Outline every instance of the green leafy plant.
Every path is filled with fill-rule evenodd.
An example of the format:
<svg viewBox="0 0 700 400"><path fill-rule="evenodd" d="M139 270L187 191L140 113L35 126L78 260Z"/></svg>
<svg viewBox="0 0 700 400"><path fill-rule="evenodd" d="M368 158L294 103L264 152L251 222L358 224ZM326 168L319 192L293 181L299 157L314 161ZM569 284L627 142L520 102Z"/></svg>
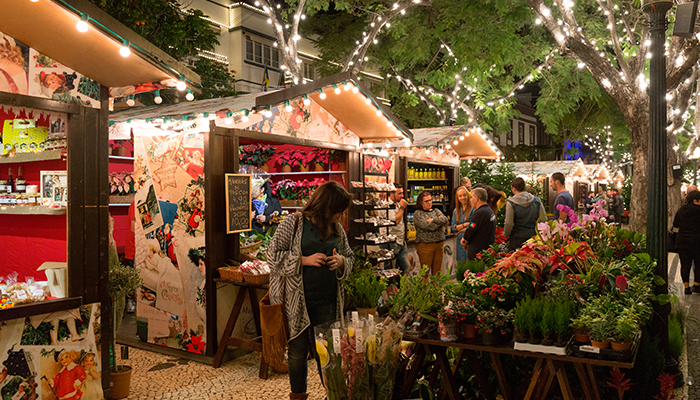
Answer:
<svg viewBox="0 0 700 400"><path fill-rule="evenodd" d="M559 301L555 303L554 312L554 333L559 341L567 340L571 332L571 320L574 315L575 305L570 301Z"/></svg>
<svg viewBox="0 0 700 400"><path fill-rule="evenodd" d="M350 274L348 278L344 283L347 293L354 302L356 307L361 308L373 308L377 307L377 303L383 292L387 287L387 278L379 277L370 269L363 268Z"/></svg>
<svg viewBox="0 0 700 400"><path fill-rule="evenodd" d="M526 333L528 332L526 328L528 322L529 314L529 305L532 300L530 299L525 299L520 301L513 311L513 324L517 332Z"/></svg>
<svg viewBox="0 0 700 400"><path fill-rule="evenodd" d="M542 316L539 322L539 328L542 335L544 339L553 339L552 337L554 333L556 322L554 310L554 304L550 302L545 302L547 303L543 303Z"/></svg>
<svg viewBox="0 0 700 400"><path fill-rule="evenodd" d="M531 300L527 306L527 317L525 321L524 327L527 332L533 337L541 334L539 323L542 317L543 310L543 306L541 301L536 299L537 300Z"/></svg>
<svg viewBox="0 0 700 400"><path fill-rule="evenodd" d="M612 334L612 340L619 343L627 343L632 341L640 330L639 321L632 311L628 309L620 315L617 316Z"/></svg>
<svg viewBox="0 0 700 400"><path fill-rule="evenodd" d="M615 320L614 315L606 315L594 318L592 322L590 327L591 329L589 334L592 341L601 342L605 342L609 340L612 336L614 332Z"/></svg>
<svg viewBox="0 0 700 400"><path fill-rule="evenodd" d="M441 303L441 296L448 280L447 276L429 274L428 267L424 265L421 269L420 273L411 277L403 276L401 278L399 291L391 298L391 307L390 312L395 318L399 318L405 309L410 309L425 318L432 321L437 321L436 314L437 310Z"/></svg>
<svg viewBox="0 0 700 400"><path fill-rule="evenodd" d="M677 360L679 359L682 353L684 345L684 337L683 318L680 313L672 313L669 317L668 321L669 327L669 345L671 354L674 359Z"/></svg>

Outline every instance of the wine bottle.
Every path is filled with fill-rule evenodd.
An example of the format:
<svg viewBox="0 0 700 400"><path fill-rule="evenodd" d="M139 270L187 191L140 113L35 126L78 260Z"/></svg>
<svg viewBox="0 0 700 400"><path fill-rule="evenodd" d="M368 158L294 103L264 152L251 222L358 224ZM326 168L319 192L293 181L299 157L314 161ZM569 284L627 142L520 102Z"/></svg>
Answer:
<svg viewBox="0 0 700 400"><path fill-rule="evenodd" d="M26 181L24 180L23 173L23 169L20 165L20 167L18 167L18 176L16 181L15 190L18 193L25 193L26 191Z"/></svg>
<svg viewBox="0 0 700 400"><path fill-rule="evenodd" d="M8 173L8 178L6 188L6 193L11 194L9 193L14 193L15 186L14 184L14 180L12 170L10 166Z"/></svg>

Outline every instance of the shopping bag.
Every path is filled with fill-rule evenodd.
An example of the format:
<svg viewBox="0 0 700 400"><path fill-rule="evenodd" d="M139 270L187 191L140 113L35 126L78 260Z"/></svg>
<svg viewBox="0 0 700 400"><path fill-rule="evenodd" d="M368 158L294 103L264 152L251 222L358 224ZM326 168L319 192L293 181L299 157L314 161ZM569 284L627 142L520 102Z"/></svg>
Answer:
<svg viewBox="0 0 700 400"><path fill-rule="evenodd" d="M260 311L262 338L263 358L272 368L275 373L288 373L288 366L284 359L285 350L287 342L287 330L283 306L283 303L277 304L270 304L269 291L260 302Z"/></svg>

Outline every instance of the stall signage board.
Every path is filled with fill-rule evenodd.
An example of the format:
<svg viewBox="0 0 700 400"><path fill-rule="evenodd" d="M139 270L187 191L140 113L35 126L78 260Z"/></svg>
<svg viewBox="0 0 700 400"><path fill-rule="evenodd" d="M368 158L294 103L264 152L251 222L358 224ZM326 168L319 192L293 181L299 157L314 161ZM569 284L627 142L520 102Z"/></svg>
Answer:
<svg viewBox="0 0 700 400"><path fill-rule="evenodd" d="M252 203L251 197L252 187L252 176L240 174L225 174L226 198L226 210L227 232L228 234L248 231L252 229L252 221L251 217Z"/></svg>

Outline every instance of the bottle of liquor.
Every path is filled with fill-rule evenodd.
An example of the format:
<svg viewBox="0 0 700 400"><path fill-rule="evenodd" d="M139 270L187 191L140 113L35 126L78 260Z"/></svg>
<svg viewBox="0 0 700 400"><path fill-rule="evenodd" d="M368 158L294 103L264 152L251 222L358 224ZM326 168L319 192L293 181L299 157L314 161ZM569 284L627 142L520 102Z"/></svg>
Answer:
<svg viewBox="0 0 700 400"><path fill-rule="evenodd" d="M14 193L15 186L14 184L14 180L12 170L10 166L8 173L8 178L6 186L6 193L11 194L9 193Z"/></svg>
<svg viewBox="0 0 700 400"><path fill-rule="evenodd" d="M24 180L23 173L23 169L20 165L20 167L18 167L18 174L17 179L15 183L15 192L21 194L26 192L26 181Z"/></svg>

